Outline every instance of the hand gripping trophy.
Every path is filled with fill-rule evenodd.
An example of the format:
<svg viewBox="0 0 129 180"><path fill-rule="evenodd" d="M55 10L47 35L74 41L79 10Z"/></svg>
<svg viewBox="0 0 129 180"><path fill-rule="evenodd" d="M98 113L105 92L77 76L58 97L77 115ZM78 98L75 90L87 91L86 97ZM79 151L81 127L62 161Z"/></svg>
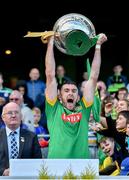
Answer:
<svg viewBox="0 0 129 180"><path fill-rule="evenodd" d="M70 55L77 56L81 56L87 53L90 49L90 48L96 44L98 37L96 34L94 26L90 20L86 17L83 15L76 13L69 13L71 14L67 14L58 19L54 25L52 31L36 32L29 32L23 37L42 37L44 43L47 43L47 38L52 35L54 35L54 43L57 48L58 49L63 53Z"/></svg>

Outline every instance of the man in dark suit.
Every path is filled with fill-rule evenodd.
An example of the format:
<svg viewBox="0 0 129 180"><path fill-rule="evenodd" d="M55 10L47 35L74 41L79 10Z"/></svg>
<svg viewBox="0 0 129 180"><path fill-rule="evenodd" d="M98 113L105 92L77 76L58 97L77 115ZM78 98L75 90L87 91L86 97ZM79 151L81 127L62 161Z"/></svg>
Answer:
<svg viewBox="0 0 129 180"><path fill-rule="evenodd" d="M16 103L12 102L11 102L7 104L3 107L2 116L2 118L5 124L5 128L1 129L0 130L0 141L1 139L0 148L0 175L7 176L9 175L9 160L12 158L27 159L38 158L38 159L42 158L41 150L39 145L37 137L34 133L20 127L22 117L20 108ZM14 138L12 142L11 135L14 131L15 144L13 147L15 146L15 152L12 153L12 147L11 143L14 143ZM13 156L15 153L16 157L12 156L13 153Z"/></svg>

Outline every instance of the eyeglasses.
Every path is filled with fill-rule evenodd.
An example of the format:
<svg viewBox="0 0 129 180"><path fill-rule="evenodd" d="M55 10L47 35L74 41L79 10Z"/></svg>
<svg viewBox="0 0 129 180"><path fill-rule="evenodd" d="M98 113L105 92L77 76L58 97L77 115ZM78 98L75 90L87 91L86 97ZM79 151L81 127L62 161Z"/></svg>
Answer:
<svg viewBox="0 0 129 180"><path fill-rule="evenodd" d="M11 98L8 100L13 101L18 101L20 99L16 98Z"/></svg>
<svg viewBox="0 0 129 180"><path fill-rule="evenodd" d="M19 111L8 111L7 113L3 113L9 115L10 116L15 115L19 115Z"/></svg>

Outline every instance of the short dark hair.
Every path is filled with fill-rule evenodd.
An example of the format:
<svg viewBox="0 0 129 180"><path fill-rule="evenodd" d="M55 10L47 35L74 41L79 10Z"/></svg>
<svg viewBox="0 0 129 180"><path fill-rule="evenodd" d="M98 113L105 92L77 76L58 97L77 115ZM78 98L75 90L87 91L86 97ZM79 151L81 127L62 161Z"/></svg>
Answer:
<svg viewBox="0 0 129 180"><path fill-rule="evenodd" d="M113 142L114 140L114 138L109 136L110 137L104 136L103 136L99 139L98 144L99 148L101 144L102 143L106 140L108 139Z"/></svg>
<svg viewBox="0 0 129 180"><path fill-rule="evenodd" d="M129 124L129 111L127 110L122 110L124 111L120 111L118 114L118 117L121 115L125 117L126 119L126 124Z"/></svg>
<svg viewBox="0 0 129 180"><path fill-rule="evenodd" d="M128 89L125 87L120 87L122 88L118 89L118 93L121 91L126 91L126 93L128 93Z"/></svg>
<svg viewBox="0 0 129 180"><path fill-rule="evenodd" d="M63 85L67 84L71 84L76 86L78 89L77 83L71 80L66 80L64 83L59 86L59 90L61 90L63 86Z"/></svg>

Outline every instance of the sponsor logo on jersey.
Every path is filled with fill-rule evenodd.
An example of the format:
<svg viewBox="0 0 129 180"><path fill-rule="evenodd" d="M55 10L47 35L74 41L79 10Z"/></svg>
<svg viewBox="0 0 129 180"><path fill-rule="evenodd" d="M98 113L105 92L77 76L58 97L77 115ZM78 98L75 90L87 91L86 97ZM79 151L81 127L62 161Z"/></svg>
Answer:
<svg viewBox="0 0 129 180"><path fill-rule="evenodd" d="M73 114L67 115L64 113L62 115L62 120L68 122L75 123L80 121L82 117L82 114L80 113Z"/></svg>

